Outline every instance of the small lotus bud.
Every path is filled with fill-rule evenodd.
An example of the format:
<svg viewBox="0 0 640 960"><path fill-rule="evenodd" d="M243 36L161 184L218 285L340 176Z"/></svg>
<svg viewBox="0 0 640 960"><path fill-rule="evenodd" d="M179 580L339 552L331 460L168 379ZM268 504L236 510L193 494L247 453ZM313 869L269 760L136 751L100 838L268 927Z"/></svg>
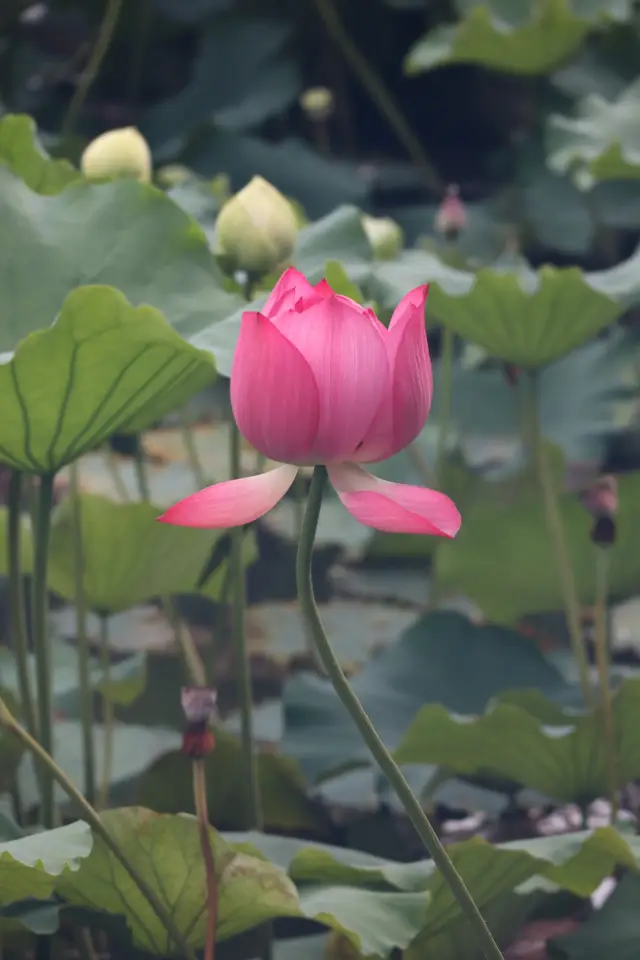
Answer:
<svg viewBox="0 0 640 960"><path fill-rule="evenodd" d="M168 164L157 170L156 175L157 182L163 187L167 189L174 187L186 182L192 178L192 173L188 168L180 164Z"/></svg>
<svg viewBox="0 0 640 960"><path fill-rule="evenodd" d="M332 115L334 107L334 97L332 91L325 87L313 87L304 91L300 98L300 106L309 119L315 122L320 122L325 121Z"/></svg>
<svg viewBox="0 0 640 960"><path fill-rule="evenodd" d="M113 177L136 179L142 182L150 182L152 173L152 161L150 149L144 137L133 126L109 131L97 137L85 149L81 158L81 170L89 180L100 180Z"/></svg>
<svg viewBox="0 0 640 960"><path fill-rule="evenodd" d="M187 721L187 725L183 734L182 745L182 752L194 759L201 759L210 753L215 747L215 738L210 726L216 717L217 694L215 688L203 687L186 687L181 689L181 705Z"/></svg>
<svg viewBox="0 0 640 960"><path fill-rule="evenodd" d="M618 507L617 481L613 476L607 475L597 479L582 495L582 502L591 515L594 521L590 536L593 542L600 546L610 546L615 542L616 534L616 524L615 519Z"/></svg>
<svg viewBox="0 0 640 960"><path fill-rule="evenodd" d="M278 268L289 259L294 249L298 233L298 223L292 205L278 190L260 176L255 176L245 188L230 198L222 208L216 222L215 241L215 252L227 263L230 270L245 270L248 274L261 276Z"/></svg>
<svg viewBox="0 0 640 960"><path fill-rule="evenodd" d="M376 258L384 260L394 259L403 247L404 237L402 229L394 220L388 217L380 218L371 217L365 214L362 218L363 227Z"/></svg>
<svg viewBox="0 0 640 960"><path fill-rule="evenodd" d="M448 240L452 241L457 239L458 235L465 229L467 221L465 208L459 196L459 189L457 185L452 185L447 188L447 192L436 213L435 222L435 229Z"/></svg>

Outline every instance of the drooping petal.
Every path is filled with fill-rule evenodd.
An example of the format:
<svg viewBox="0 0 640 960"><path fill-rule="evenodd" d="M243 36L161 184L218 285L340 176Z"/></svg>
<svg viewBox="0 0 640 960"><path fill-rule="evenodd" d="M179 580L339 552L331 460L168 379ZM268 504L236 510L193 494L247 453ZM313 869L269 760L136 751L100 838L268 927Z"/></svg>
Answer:
<svg viewBox="0 0 640 960"><path fill-rule="evenodd" d="M355 464L345 463L328 467L329 477L346 509L363 524L385 532L424 534L453 538L458 532L462 519L453 501L440 492L405 484L392 483L375 477Z"/></svg>
<svg viewBox="0 0 640 960"><path fill-rule="evenodd" d="M234 527L252 522L265 514L280 501L295 479L297 468L288 463L263 474L217 483L202 490L180 501L168 509L158 520L171 525L213 529Z"/></svg>
<svg viewBox="0 0 640 960"><path fill-rule="evenodd" d="M423 429L429 412L433 390L433 378L425 325L425 305L429 287L425 285L411 291L401 300L393 314L386 340L391 370L392 384L392 406L393 432L391 446L384 452L384 459L405 448Z"/></svg>
<svg viewBox="0 0 640 960"><path fill-rule="evenodd" d="M378 321L374 321L356 304L344 297L331 296L311 306L300 315L284 314L274 318L273 322L307 360L314 374L320 400L320 418L311 458L318 462L342 461L350 458L363 440L378 409L381 398L389 391L390 373L385 340L386 331Z"/></svg>
<svg viewBox="0 0 640 960"><path fill-rule="evenodd" d="M256 449L273 460L288 463L306 463L315 440L320 418L320 404L318 388L310 365L297 348L261 313L246 312L243 316L232 369L230 391L232 408L239 430Z"/></svg>

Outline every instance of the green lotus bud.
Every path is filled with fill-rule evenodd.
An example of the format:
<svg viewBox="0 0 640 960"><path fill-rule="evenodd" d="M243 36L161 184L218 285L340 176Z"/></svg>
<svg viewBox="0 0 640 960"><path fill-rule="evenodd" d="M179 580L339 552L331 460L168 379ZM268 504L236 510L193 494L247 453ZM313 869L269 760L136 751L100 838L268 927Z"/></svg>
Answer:
<svg viewBox="0 0 640 960"><path fill-rule="evenodd" d="M403 247L404 239L402 228L392 218L376 218L363 214L362 221L364 229L376 259L394 259Z"/></svg>
<svg viewBox="0 0 640 960"><path fill-rule="evenodd" d="M330 117L333 112L334 104L334 97L332 91L325 87L313 87L304 91L300 98L300 105L305 114L312 120L318 122L326 120Z"/></svg>
<svg viewBox="0 0 640 960"><path fill-rule="evenodd" d="M298 223L293 207L281 193L262 177L255 176L250 183L226 202L221 210L216 223L215 253L226 261L230 269L247 271L251 275L263 275L280 267L293 253L298 233Z"/></svg>
<svg viewBox="0 0 640 960"><path fill-rule="evenodd" d="M152 173L152 161L150 149L145 139L135 127L128 127L109 131L97 137L85 149L81 158L81 170L87 179L94 180L119 177L134 179L144 182L150 182Z"/></svg>
<svg viewBox="0 0 640 960"><path fill-rule="evenodd" d="M193 175L188 168L180 164L168 164L156 171L156 180L164 188L169 189L180 185L192 179Z"/></svg>

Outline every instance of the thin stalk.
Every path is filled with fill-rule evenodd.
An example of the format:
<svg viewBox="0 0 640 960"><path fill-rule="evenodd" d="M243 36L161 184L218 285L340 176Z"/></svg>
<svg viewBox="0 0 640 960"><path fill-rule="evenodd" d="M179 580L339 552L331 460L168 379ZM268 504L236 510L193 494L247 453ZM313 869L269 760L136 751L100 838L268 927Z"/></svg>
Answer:
<svg viewBox="0 0 640 960"><path fill-rule="evenodd" d="M131 499L126 486L124 482L120 471L115 452L108 446L104 450L107 469L110 474L113 481L116 492L121 501L125 503L130 502Z"/></svg>
<svg viewBox="0 0 640 960"><path fill-rule="evenodd" d="M236 527L231 531L232 547L230 560L231 580L233 591L233 609L232 630L239 682L239 699L241 715L241 739L248 813L247 828L261 830L263 825L261 801L257 771L256 755L253 733L251 669L246 644L245 621L245 573L242 554L243 538L243 527ZM230 422L230 462L232 479L241 477L240 448L240 434L234 421Z"/></svg>
<svg viewBox="0 0 640 960"><path fill-rule="evenodd" d="M266 466L267 459L265 455L259 452L256 452L256 473L261 475L264 471Z"/></svg>
<svg viewBox="0 0 640 960"><path fill-rule="evenodd" d="M333 0L314 0L317 11L328 33L359 82L395 133L399 142L403 145L409 157L420 171L427 186L437 194L444 194L444 185L441 179L396 101L382 79L373 68L368 60L360 51L349 35L341 21Z"/></svg>
<svg viewBox="0 0 640 960"><path fill-rule="evenodd" d="M297 556L297 584L301 610L310 630L319 656L336 692L357 728L376 762L396 793L414 827L466 917L486 960L505 960L479 910L402 772L383 743L344 674L333 651L320 619L312 587L311 566L313 547L327 475L325 466L315 466Z"/></svg>
<svg viewBox="0 0 640 960"><path fill-rule="evenodd" d="M87 611L84 587L84 551L83 547L81 505L79 490L78 466L76 461L70 468L70 492L73 514L74 599L76 614L76 636L78 655L78 672L83 751L84 787L86 797L92 805L95 801L95 749L93 731L93 694L90 676L90 652L86 625Z"/></svg>
<svg viewBox="0 0 640 960"><path fill-rule="evenodd" d="M194 801L205 868L208 907L204 954L204 960L214 960L215 954L216 933L218 902L218 892L213 853L211 844L208 813L205 767L203 759L194 759L193 764L193 779Z"/></svg>
<svg viewBox="0 0 640 960"><path fill-rule="evenodd" d="M543 499L547 525L552 541L563 598L565 616L570 636L572 651L577 667L585 705L590 708L595 705L584 636L582 629L575 577L570 556L563 519L560 510L554 479L540 430L538 412L538 380L536 371L529 371L525 382L528 386L525 409L529 433L529 445L534 457Z"/></svg>
<svg viewBox="0 0 640 960"><path fill-rule="evenodd" d="M151 498L149 481L144 449L141 436L139 436L136 442L134 454L134 462L140 498L144 502L150 502Z"/></svg>
<svg viewBox="0 0 640 960"><path fill-rule="evenodd" d="M180 419L180 426L183 443L187 457L193 476L196 489L199 490L206 485L205 473L198 455L197 449L193 432L183 412L181 412Z"/></svg>
<svg viewBox="0 0 640 960"><path fill-rule="evenodd" d="M109 642L109 620L108 615L100 614L100 656L104 689L102 698L103 702L103 760L99 796L99 808L104 809L108 807L113 761L114 709L110 694L111 664Z"/></svg>
<svg viewBox="0 0 640 960"><path fill-rule="evenodd" d="M32 614L32 630L36 662L38 717L38 727L40 743L47 754L52 754L53 742L52 685L52 672L48 631L48 605L47 572L54 479L54 473L47 473L40 476L40 480L33 537ZM50 829L55 825L54 782L50 775L45 769L42 782L42 817L45 828Z"/></svg>
<svg viewBox="0 0 640 960"><path fill-rule="evenodd" d="M113 37L124 0L108 0L95 44L85 68L82 72L77 86L72 98L65 118L62 125L61 134L62 141L68 140L74 130L90 89L98 74Z"/></svg>
<svg viewBox="0 0 640 960"><path fill-rule="evenodd" d="M595 643L596 663L599 677L600 697L605 744L609 801L611 805L611 822L615 823L618 810L618 778L617 747L610 675L608 632L608 600L609 554L606 548L596 546L596 591L595 614Z"/></svg>
<svg viewBox="0 0 640 960"><path fill-rule="evenodd" d="M29 657L21 550L21 510L23 486L23 474L15 469L11 475L8 499L8 527L7 532L9 587L9 610L11 641L17 664L21 709L27 728L32 735L36 735L37 727L35 710L29 672Z"/></svg>
<svg viewBox="0 0 640 960"><path fill-rule="evenodd" d="M146 882L104 825L99 815L74 784L58 766L53 759L13 716L0 697L0 725L16 737L33 756L37 763L45 767L51 779L59 784L71 801L77 804L89 824L102 840L127 873L151 907L183 957L189 960L196 960L196 955L175 923L170 913L164 906L153 889Z"/></svg>
<svg viewBox="0 0 640 960"><path fill-rule="evenodd" d="M436 465L436 474L438 484L442 489L444 468L446 457L451 421L452 399L452 385L455 339L453 331L447 326L442 326L442 353L440 366L442 373L440 400Z"/></svg>

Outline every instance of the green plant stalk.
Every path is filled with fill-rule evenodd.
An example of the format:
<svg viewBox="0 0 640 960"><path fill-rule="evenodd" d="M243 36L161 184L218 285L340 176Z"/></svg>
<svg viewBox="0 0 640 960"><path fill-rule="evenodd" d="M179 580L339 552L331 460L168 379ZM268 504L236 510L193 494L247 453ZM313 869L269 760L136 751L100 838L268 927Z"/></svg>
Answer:
<svg viewBox="0 0 640 960"><path fill-rule="evenodd" d="M96 41L86 66L80 76L80 80L71 100L67 113L62 125L61 138L63 142L69 139L72 135L90 89L96 79L113 37L124 0L108 0Z"/></svg>
<svg viewBox="0 0 640 960"><path fill-rule="evenodd" d="M104 825L98 813L47 752L13 716L0 697L0 725L14 735L33 756L39 765L45 767L52 781L57 782L72 802L77 804L90 826L99 836L128 874L154 911L167 933L173 941L183 957L189 960L196 960L196 954L176 925L170 913L164 906L154 891L146 882Z"/></svg>
<svg viewBox="0 0 640 960"><path fill-rule="evenodd" d="M390 783L418 834L461 908L476 937L486 960L505 960L465 884L448 855L437 834L398 766L378 735L366 712L351 688L334 654L321 622L312 588L311 567L313 547L327 475L325 466L315 466L297 556L297 586L302 615L307 623L319 656L337 694L354 723L377 764Z"/></svg>
<svg viewBox="0 0 640 960"><path fill-rule="evenodd" d="M442 380L440 394L440 403L436 465L436 474L438 485L442 490L447 451L447 446L450 433L453 389L452 385L455 341L454 332L444 325L441 329L442 335L442 351L441 362Z"/></svg>
<svg viewBox="0 0 640 960"><path fill-rule="evenodd" d="M131 499L121 474L115 452L107 445L104 450L107 468L113 481L116 492L123 503L130 502Z"/></svg>
<svg viewBox="0 0 640 960"><path fill-rule="evenodd" d="M230 562L230 574L233 591L233 607L232 630L239 684L239 700L241 716L241 740L248 813L247 829L263 830L262 808L258 777L256 753L253 732L252 687L250 664L246 643L245 618L245 573L243 559L243 527L236 527L231 531L232 543ZM230 434L230 459L231 477L237 480L241 475L241 458L240 433L233 419L229 424Z"/></svg>
<svg viewBox="0 0 640 960"><path fill-rule="evenodd" d="M611 805L611 822L615 823L618 810L618 770L616 732L611 688L607 621L608 617L608 598L609 554L606 547L596 546L596 591L595 614L595 646L596 662L599 678L601 711L602 711L607 767L608 792Z"/></svg>
<svg viewBox="0 0 640 960"><path fill-rule="evenodd" d="M37 724L29 671L29 657L21 551L21 510L23 486L23 474L15 469L11 475L8 499L8 528L7 532L9 587L9 616L12 647L16 658L21 707L26 726L31 735L35 736L37 732Z"/></svg>
<svg viewBox="0 0 640 960"><path fill-rule="evenodd" d="M38 727L40 743L47 754L51 755L53 746L52 673L48 627L48 607L47 570L53 497L54 473L41 474L37 501L36 514L33 533L32 630L36 662L38 717ZM45 769L42 782L42 816L44 827L50 830L55 824L54 783L50 774Z"/></svg>
<svg viewBox="0 0 640 960"><path fill-rule="evenodd" d="M207 895L207 921L204 954L204 960L214 960L215 954L216 935L218 904L218 892L213 853L211 845L209 827L205 767L203 758L193 759L193 780L194 802L205 868Z"/></svg>
<svg viewBox="0 0 640 960"><path fill-rule="evenodd" d="M80 695L80 705L83 751L84 786L85 796L92 805L95 801L95 748L93 732L93 694L90 676L90 653L86 627L87 611L84 583L84 551L83 547L81 505L79 490L78 463L74 462L70 467L70 493L72 504L73 522L74 598L76 614L76 637L78 653L78 675Z"/></svg>
<svg viewBox="0 0 640 960"><path fill-rule="evenodd" d="M151 497L150 487L144 448L142 442L142 436L138 435L136 442L134 456L134 462L140 498L144 502L151 502Z"/></svg>
<svg viewBox="0 0 640 960"><path fill-rule="evenodd" d="M528 371L526 382L529 388L526 395L525 415L528 424L530 449L533 455L542 494L547 525L552 541L563 598L565 616L569 632L573 656L576 664L585 705L590 708L595 706L585 642L581 625L580 610L574 573L567 542L566 533L552 473L540 429L538 411L538 379L537 370Z"/></svg>
<svg viewBox="0 0 640 960"><path fill-rule="evenodd" d="M183 443L187 457L193 476L197 491L206 486L206 481L204 471L198 455L193 432L183 411L180 415L180 426Z"/></svg>
<svg viewBox="0 0 640 960"><path fill-rule="evenodd" d="M109 804L109 797L113 760L114 714L114 708L109 689L111 677L111 664L109 644L109 619L107 614L100 614L100 654L104 691L102 696L103 706L103 761L100 785L99 800L99 809L106 809Z"/></svg>
<svg viewBox="0 0 640 960"><path fill-rule="evenodd" d="M314 0L318 14L330 36L361 85L395 133L399 142L403 145L409 157L421 172L425 183L431 190L440 195L444 194L444 185L441 179L397 103L381 78L355 44L344 27L332 0Z"/></svg>

